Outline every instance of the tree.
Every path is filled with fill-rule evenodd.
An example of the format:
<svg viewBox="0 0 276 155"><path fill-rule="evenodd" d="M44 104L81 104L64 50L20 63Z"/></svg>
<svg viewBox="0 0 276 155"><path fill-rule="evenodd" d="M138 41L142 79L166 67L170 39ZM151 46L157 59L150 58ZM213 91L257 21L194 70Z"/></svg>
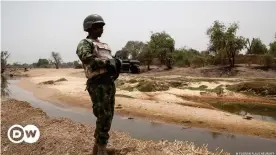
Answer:
<svg viewBox="0 0 276 155"><path fill-rule="evenodd" d="M13 66L18 67L22 66L19 62L15 62L14 61Z"/></svg>
<svg viewBox="0 0 276 155"><path fill-rule="evenodd" d="M160 32L152 33L149 43L148 44L151 51L152 49L152 53L160 60L161 64L166 64L169 69L172 68L171 63L172 56L172 52L174 51L175 42L173 38L168 34L164 31L162 32Z"/></svg>
<svg viewBox="0 0 276 155"><path fill-rule="evenodd" d="M154 57L153 51L151 50L148 44L145 44L142 49L142 50L139 55L138 58L139 61L141 62L145 62L147 65L147 69L150 70L150 66Z"/></svg>
<svg viewBox="0 0 276 155"><path fill-rule="evenodd" d="M271 42L269 45L269 54L275 57L276 57L276 32L275 34L275 41Z"/></svg>
<svg viewBox="0 0 276 155"><path fill-rule="evenodd" d="M255 38L254 37L250 43L249 37L248 39L247 37L246 42L247 54L251 54L252 52L252 43L253 43Z"/></svg>
<svg viewBox="0 0 276 155"><path fill-rule="evenodd" d="M272 42L269 44L270 49L269 47L269 52L272 56L276 57L276 41Z"/></svg>
<svg viewBox="0 0 276 155"><path fill-rule="evenodd" d="M75 70L76 69L83 68L82 64L79 63L79 59L78 61L75 61L73 62Z"/></svg>
<svg viewBox="0 0 276 155"><path fill-rule="evenodd" d="M38 67L47 67L49 65L49 61L46 59L39 59L38 62L33 64L34 65L36 65Z"/></svg>
<svg viewBox="0 0 276 155"><path fill-rule="evenodd" d="M129 52L127 53L131 55L131 59L137 59L140 52L141 52L144 45L144 43L140 41L128 41L124 47L123 49L124 49Z"/></svg>
<svg viewBox="0 0 276 155"><path fill-rule="evenodd" d="M200 52L192 48L188 49L185 46L184 48L176 49L174 53L173 52L174 60L174 64L177 66L197 67L201 67L208 63L208 58L209 60L211 56L208 51ZM209 61L210 63L210 60Z"/></svg>
<svg viewBox="0 0 276 155"><path fill-rule="evenodd" d="M226 55L228 59L229 63L231 67L234 67L235 61L235 56L244 48L245 44L245 40L244 38L240 36L236 36L236 32L238 29L239 28L237 23L232 23L227 29L226 26L224 24L219 22L220 21L215 21L213 25L209 28L208 27L207 34L210 39L210 43L209 48L211 48L215 49L216 53L217 54Z"/></svg>
<svg viewBox="0 0 276 155"><path fill-rule="evenodd" d="M266 45L262 43L262 41L258 38L253 38L250 44L249 39L246 40L247 44L246 45L247 50L247 54L260 54L262 55L267 53L268 51Z"/></svg>
<svg viewBox="0 0 276 155"><path fill-rule="evenodd" d="M59 53L57 52L53 52L52 51L51 56L53 60L50 62L52 63L56 66L56 70L57 68L58 70L61 63L62 59Z"/></svg>
<svg viewBox="0 0 276 155"><path fill-rule="evenodd" d="M8 51L1 51L1 73L4 73L7 65L7 59L9 58L10 54L9 55Z"/></svg>
<svg viewBox="0 0 276 155"><path fill-rule="evenodd" d="M174 62L175 65L183 67L183 66L187 66L190 67L190 64L191 66L189 59L190 61L189 57L190 59L189 55L190 57L189 53L190 54L187 49L183 48L179 48L181 49L176 49L173 54L173 58Z"/></svg>
<svg viewBox="0 0 276 155"><path fill-rule="evenodd" d="M115 57L117 57L121 59L128 59L129 57L129 51L127 49L123 48L122 49L118 51L115 53Z"/></svg>

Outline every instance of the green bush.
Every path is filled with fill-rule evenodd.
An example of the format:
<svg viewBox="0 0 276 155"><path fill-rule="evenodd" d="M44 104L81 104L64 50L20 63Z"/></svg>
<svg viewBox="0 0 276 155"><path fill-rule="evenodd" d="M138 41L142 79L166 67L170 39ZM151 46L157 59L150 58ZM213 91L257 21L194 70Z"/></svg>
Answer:
<svg viewBox="0 0 276 155"><path fill-rule="evenodd" d="M196 67L200 67L205 66L205 65L207 62L207 60L205 56L197 51L192 49L186 50L188 49L179 49L181 50L176 50L173 55L174 63L174 65L181 67L189 67L191 66Z"/></svg>
<svg viewBox="0 0 276 155"><path fill-rule="evenodd" d="M262 63L263 65L267 67L271 67L273 63L273 56L269 54L265 54L264 59Z"/></svg>
<svg viewBox="0 0 276 155"><path fill-rule="evenodd" d="M276 82L274 81L256 81L252 82L243 82L238 84L227 86L227 89L232 91L241 92L250 93L252 94L264 96L269 95L276 95Z"/></svg>

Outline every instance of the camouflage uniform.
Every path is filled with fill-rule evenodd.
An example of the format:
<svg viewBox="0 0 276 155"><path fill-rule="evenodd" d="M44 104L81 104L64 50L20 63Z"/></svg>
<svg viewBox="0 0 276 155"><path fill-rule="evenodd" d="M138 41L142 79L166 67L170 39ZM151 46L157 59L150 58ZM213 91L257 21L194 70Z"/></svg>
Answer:
<svg viewBox="0 0 276 155"><path fill-rule="evenodd" d="M107 44L102 43L97 40L92 40L87 37L87 38L80 41L78 45L76 53L81 61L82 61L85 72L86 77L88 78L87 83L87 89L91 98L93 111L94 114L97 118L96 125L96 129L94 135L97 144L108 144L109 135L108 133L110 129L114 113L115 95L116 90L114 81L116 77L115 78L110 75L106 66L106 61L111 59L111 52Z"/></svg>

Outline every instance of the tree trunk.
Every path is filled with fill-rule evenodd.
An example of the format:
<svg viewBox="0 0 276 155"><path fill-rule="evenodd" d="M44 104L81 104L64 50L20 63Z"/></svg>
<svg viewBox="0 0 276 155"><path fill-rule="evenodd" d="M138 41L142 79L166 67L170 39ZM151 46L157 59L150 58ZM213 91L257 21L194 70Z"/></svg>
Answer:
<svg viewBox="0 0 276 155"><path fill-rule="evenodd" d="M232 60L231 67L234 67L235 65L235 51L232 51L231 54Z"/></svg>
<svg viewBox="0 0 276 155"><path fill-rule="evenodd" d="M232 67L232 64L231 55L226 54L228 55L228 59L230 67Z"/></svg>
<svg viewBox="0 0 276 155"><path fill-rule="evenodd" d="M59 70L59 68L58 64L55 64L57 70L58 68Z"/></svg>
<svg viewBox="0 0 276 155"><path fill-rule="evenodd" d="M233 52L229 51L227 51L227 55L230 67L234 67L232 57L233 59Z"/></svg>
<svg viewBox="0 0 276 155"><path fill-rule="evenodd" d="M169 57L166 61L166 64L168 69L172 69L171 60Z"/></svg>

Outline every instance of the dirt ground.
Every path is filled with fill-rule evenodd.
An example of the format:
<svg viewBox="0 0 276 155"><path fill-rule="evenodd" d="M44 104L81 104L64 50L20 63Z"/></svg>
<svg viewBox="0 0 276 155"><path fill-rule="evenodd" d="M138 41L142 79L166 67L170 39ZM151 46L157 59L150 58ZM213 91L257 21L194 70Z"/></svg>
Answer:
<svg viewBox="0 0 276 155"><path fill-rule="evenodd" d="M230 85L249 80L249 74L253 74L258 78L276 78L276 72L272 71L261 71L255 72L251 69L239 68L240 71L230 78L220 77L202 77L202 70L194 70L183 68L176 68L171 71L152 71L141 74L121 74L116 83L117 87L116 94L116 108L115 112L122 115L142 117L155 121L167 122L180 124L203 128L207 128L219 131L252 135L269 138L276 138L276 123L263 121L255 119L249 120L245 119L241 116L222 111L204 103L211 100L234 101L249 103L268 104L276 104L276 101L270 98L249 96L239 93L229 91L225 89L225 85ZM91 108L91 102L87 91L85 91L86 78L82 69L32 69L25 73L28 77L22 80L18 85L23 88L33 92L35 96L43 100L75 106ZM150 83L145 87L142 82L148 82L150 81L155 84ZM65 78L66 81L53 82L61 78ZM48 84L42 84L43 82L53 80ZM144 91L149 88L157 90ZM201 90L202 85L207 90ZM221 89L215 89L221 87Z"/></svg>
<svg viewBox="0 0 276 155"><path fill-rule="evenodd" d="M1 111L1 154L5 155L18 154L31 154L35 155L54 154L74 155L78 154L85 155L92 155L92 148L94 144L94 139L93 135L95 128L94 126L74 122L69 119L62 118L60 119L51 118L44 112L40 109L34 108L26 102L11 99L2 102ZM154 142L134 139L122 132L110 131L110 139L108 147L116 148L114 152L110 152L109 154L120 155L168 155L175 154L173 155L192 154L190 155L199 154L230 154L225 152L209 152L206 146L196 146L192 143L176 141L175 142L161 141ZM19 124L23 126L30 124L36 125L40 131L40 137L38 141L30 145L26 143L16 144L10 142L6 135L9 127L15 124Z"/></svg>

